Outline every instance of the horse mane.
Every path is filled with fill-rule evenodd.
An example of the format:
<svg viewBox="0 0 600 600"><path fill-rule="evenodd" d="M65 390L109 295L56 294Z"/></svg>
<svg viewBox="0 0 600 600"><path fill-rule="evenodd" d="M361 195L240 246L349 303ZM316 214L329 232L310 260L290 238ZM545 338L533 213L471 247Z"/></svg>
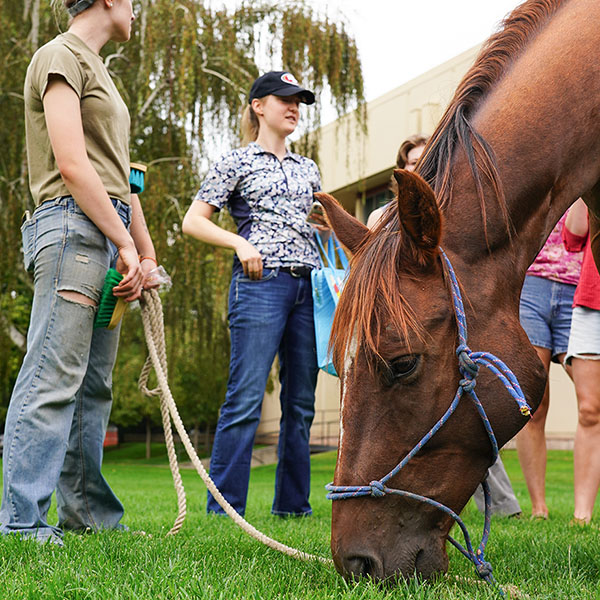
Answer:
<svg viewBox="0 0 600 600"><path fill-rule="evenodd" d="M482 176L488 181L500 207L509 233L510 225L505 198L493 150L482 136L473 128L470 119L482 100L495 84L501 80L511 63L521 54L528 44L566 0L529 0L516 8L505 18L499 31L491 36L484 45L475 61L458 86L454 96L431 137L417 166L417 171L433 188L442 210L450 202L453 184L453 160L458 149L462 149L466 156L473 178L482 213L485 239L487 240L486 212Z"/></svg>
<svg viewBox="0 0 600 600"><path fill-rule="evenodd" d="M502 28L485 43L474 64L461 81L450 104L429 141L416 170L432 187L442 210L450 202L453 183L453 160L459 148L464 151L474 180L482 214L485 237L487 241L486 216L482 175L488 181L498 201L509 232L510 224L505 198L493 150L472 126L470 119L474 111L492 88L503 77L512 61L522 53L528 43L566 0L529 0L512 11L503 21ZM370 366L374 364L373 358L382 358L378 350L382 332L389 328L409 346L411 337L423 338L424 333L414 312L400 291L400 276L420 276L412 247L402 229L397 210L392 204L353 257L350 272L335 315L330 344L334 349L337 363L341 365L351 342L364 351Z"/></svg>
<svg viewBox="0 0 600 600"><path fill-rule="evenodd" d="M400 273L404 277L412 273L416 280L422 273L422 269L415 261L415 248L403 231L385 228L383 220L374 228L352 257L349 272L335 314L330 341L336 362L341 363L352 342L365 350L369 367L374 367L376 358L383 360L379 351L381 334L386 329L405 342L410 352L410 341L415 335L422 340L424 333L413 311L401 292Z"/></svg>

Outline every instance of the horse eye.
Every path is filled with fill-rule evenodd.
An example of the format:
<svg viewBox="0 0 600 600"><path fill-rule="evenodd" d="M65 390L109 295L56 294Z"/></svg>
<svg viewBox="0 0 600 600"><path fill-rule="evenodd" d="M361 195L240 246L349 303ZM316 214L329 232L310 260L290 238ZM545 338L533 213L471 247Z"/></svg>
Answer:
<svg viewBox="0 0 600 600"><path fill-rule="evenodd" d="M385 375L386 382L388 385L392 385L400 380L409 376L415 372L420 362L420 356L411 354L401 356L393 360L388 363Z"/></svg>

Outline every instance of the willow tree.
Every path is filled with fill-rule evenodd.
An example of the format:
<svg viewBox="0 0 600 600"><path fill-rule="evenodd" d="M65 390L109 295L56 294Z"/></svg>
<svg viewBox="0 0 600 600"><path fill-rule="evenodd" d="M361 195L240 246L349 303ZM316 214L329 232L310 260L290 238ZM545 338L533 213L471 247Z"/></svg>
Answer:
<svg viewBox="0 0 600 600"><path fill-rule="evenodd" d="M363 81L357 47L342 20L332 20L314 11L302 0L283 2L241 2L236 10L216 9L196 0L133 0L137 17L131 40L125 45L108 44L103 51L104 60L130 109L132 123L131 160L148 164L147 188L141 198L160 261L173 277L173 287L164 301L172 385L185 416L196 422L213 420L225 389L229 349L226 325L226 300L231 254L181 237L180 222L200 183L209 162L219 152L238 143L239 121L251 82L264 70L283 69L293 72L300 81L315 92L317 103L308 108L303 122L306 134L298 143L299 150L318 160L319 99L327 89L339 115L355 110L359 121L364 122ZM22 273L19 228L21 213L32 206L27 188L23 136L22 84L26 67L33 51L56 34L57 17L51 13L48 0L25 0L24 5L10 0L0 0L0 50L5 58L4 69L0 70L0 145L0 205L3 217L0 223L4 252L0 254L1 288L0 351L21 353L19 333L23 334L22 298L31 296L30 279ZM133 394L132 373L145 355L138 317L126 317L115 381L116 402L115 415L130 413L126 405ZM15 376L14 365L1 374L2 401L5 405ZM66 28L66 21L59 21L59 27ZM228 217L218 216L225 225Z"/></svg>
<svg viewBox="0 0 600 600"><path fill-rule="evenodd" d="M0 286L0 371L0 420L3 421L10 392L25 349L25 335L28 323L32 288L31 280L23 271L20 234L21 217L24 211L32 208L28 189L26 161L24 144L23 83L25 72L31 56L41 41L49 39L56 28L48 7L43 10L40 5L40 0L26 0L19 2L0 0L0 55L4 58L0 72L0 185Z"/></svg>

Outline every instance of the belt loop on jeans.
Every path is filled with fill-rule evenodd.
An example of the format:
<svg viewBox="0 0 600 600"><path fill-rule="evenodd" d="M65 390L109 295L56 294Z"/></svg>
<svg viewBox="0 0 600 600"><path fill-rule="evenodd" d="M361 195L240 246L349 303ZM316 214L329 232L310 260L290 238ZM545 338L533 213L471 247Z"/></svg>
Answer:
<svg viewBox="0 0 600 600"><path fill-rule="evenodd" d="M125 225L128 230L131 224L131 207L121 200L117 198L109 197L118 215L123 219L123 210L126 214L126 221Z"/></svg>

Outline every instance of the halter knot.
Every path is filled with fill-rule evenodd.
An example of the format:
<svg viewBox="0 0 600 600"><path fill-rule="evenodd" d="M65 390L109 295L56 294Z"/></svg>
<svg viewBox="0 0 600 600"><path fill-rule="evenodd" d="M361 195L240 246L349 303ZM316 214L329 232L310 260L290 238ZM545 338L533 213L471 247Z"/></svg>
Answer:
<svg viewBox="0 0 600 600"><path fill-rule="evenodd" d="M471 356L472 352L470 348L464 344L462 344L457 347L456 353L458 358L460 372L468 378L475 378L479 371L479 366L472 360Z"/></svg>
<svg viewBox="0 0 600 600"><path fill-rule="evenodd" d="M459 381L459 385L463 390L465 392L470 392L473 390L477 383L475 378L464 378L466 379L462 379Z"/></svg>
<svg viewBox="0 0 600 600"><path fill-rule="evenodd" d="M476 564L476 569L479 575L483 579L491 578L493 569L491 563L483 561Z"/></svg>
<svg viewBox="0 0 600 600"><path fill-rule="evenodd" d="M382 497L386 495L386 492L383 484L379 481L374 480L376 481L371 481L369 485L371 489L371 494L372 496L377 498Z"/></svg>

